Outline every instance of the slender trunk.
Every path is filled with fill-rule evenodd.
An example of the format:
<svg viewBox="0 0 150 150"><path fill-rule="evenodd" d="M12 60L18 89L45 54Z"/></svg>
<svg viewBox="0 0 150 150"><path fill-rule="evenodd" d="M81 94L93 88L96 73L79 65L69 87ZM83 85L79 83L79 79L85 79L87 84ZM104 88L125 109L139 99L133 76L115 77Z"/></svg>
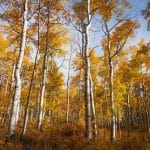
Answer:
<svg viewBox="0 0 150 150"><path fill-rule="evenodd" d="M29 120L31 121L29 122L32 122L34 114L34 111L31 107L30 111L29 115L30 114Z"/></svg>
<svg viewBox="0 0 150 150"><path fill-rule="evenodd" d="M4 118L3 118L1 123L4 123L7 119L7 117L9 121L10 117L9 119L10 115L10 110L12 106L11 107L12 101L13 89L15 80L14 77L15 69L16 65L15 64L15 60L14 63L12 73L11 82L10 87L10 91L8 96L8 100L4 105L4 106L7 110L8 111L4 113ZM14 52L14 56L15 58L15 54Z"/></svg>
<svg viewBox="0 0 150 150"><path fill-rule="evenodd" d="M94 100L93 87L93 83L92 78L90 73L90 91L91 101L92 113L93 121L92 119L93 127L93 133L95 140L98 136L97 129L97 125L96 121L97 123L96 118L95 105Z"/></svg>
<svg viewBox="0 0 150 150"><path fill-rule="evenodd" d="M4 94L5 92L5 98L7 94L7 93L9 80L7 80L5 90Z"/></svg>
<svg viewBox="0 0 150 150"><path fill-rule="evenodd" d="M25 109L24 118L23 122L23 126L21 134L22 137L25 133L27 128L28 117L29 113L30 95L31 96L32 87L34 79L35 73L37 62L38 55L40 47L40 40L39 42L40 34L40 30L39 32L40 26L39 22L40 20L40 0L39 0L38 4L39 3L38 21L38 47L35 58L33 71L32 74L31 80L28 93L26 106Z"/></svg>
<svg viewBox="0 0 150 150"><path fill-rule="evenodd" d="M69 121L69 117L70 103L70 72L71 66L72 52L72 48L71 46L71 51L69 61L68 75L67 80L67 106L66 119L67 124Z"/></svg>
<svg viewBox="0 0 150 150"><path fill-rule="evenodd" d="M101 105L101 116L100 114L101 118L100 124L101 128L104 128L104 120L103 113L103 109Z"/></svg>
<svg viewBox="0 0 150 150"><path fill-rule="evenodd" d="M145 96L144 100L145 104L145 111L146 117L145 115L146 119L146 124L147 130L150 134L150 121L149 108L150 104L149 103L149 98L148 97L146 87L144 90Z"/></svg>
<svg viewBox="0 0 150 150"><path fill-rule="evenodd" d="M131 130L131 126L130 115L130 89L128 89L127 102L127 109L128 123L128 137L130 137ZM130 88L129 86L128 88Z"/></svg>
<svg viewBox="0 0 150 150"><path fill-rule="evenodd" d="M60 110L59 103L59 99L58 96L56 102L57 100L57 122L60 121L59 118L59 108Z"/></svg>
<svg viewBox="0 0 150 150"><path fill-rule="evenodd" d="M14 78L16 67L15 63L14 61L14 66L13 67L11 81L10 89L10 93L9 96L11 100L12 98L13 93L13 89L15 82L15 78ZM14 55L15 57L15 54Z"/></svg>
<svg viewBox="0 0 150 150"><path fill-rule="evenodd" d="M116 123L115 119L116 121L115 116L115 111L114 98L113 83L113 65L111 53L110 40L110 32L108 28L107 21L103 22L105 23L105 25L107 36L107 45L108 49L107 47L108 55L108 65L109 69L108 67L109 71L109 98L111 110L111 132L110 137L111 141L114 141L116 137L116 125L115 121Z"/></svg>
<svg viewBox="0 0 150 150"><path fill-rule="evenodd" d="M87 13L87 22L88 23L84 24L85 42L84 50L85 54L84 53L85 57L85 126L86 140L88 141L92 138L91 125L91 108L90 91L90 68L89 51L88 52L89 44L89 31L91 18L90 11L90 0L86 0L87 11L86 15Z"/></svg>
<svg viewBox="0 0 150 150"><path fill-rule="evenodd" d="M36 106L36 118L38 121L39 108L40 96L40 92L38 95ZM39 89L41 89L40 87Z"/></svg>
<svg viewBox="0 0 150 150"><path fill-rule="evenodd" d="M12 73L11 81L10 88L9 97L10 103L9 110L12 106L11 105L13 101L13 88L15 84L15 79L14 75L15 77L15 72L16 68L15 59L14 61ZM15 54L14 52L14 56L15 58Z"/></svg>
<svg viewBox="0 0 150 150"><path fill-rule="evenodd" d="M1 120L0 123L1 124L2 123L3 124L4 123L6 118L7 118L8 108L8 104L9 102L7 100L6 103L5 101L3 106L4 108L4 112L0 120ZM5 93L4 91L5 100L7 97L8 85L9 81L10 80L7 80L5 88Z"/></svg>
<svg viewBox="0 0 150 150"><path fill-rule="evenodd" d="M20 70L21 72L22 63L24 55L24 51L25 47L26 39L27 21L27 4L28 0L25 0L24 4L23 17L23 24L22 33L20 49L18 60L16 65L15 74L15 80L16 82L15 87L15 91L13 100L12 109L11 119L10 121L8 133L10 136L14 134L14 130L15 130L19 115L18 116L19 112L20 103L21 89L21 75Z"/></svg>
<svg viewBox="0 0 150 150"><path fill-rule="evenodd" d="M82 81L82 70L81 68L80 73L79 85L78 94L79 92L78 96L79 94L78 100L78 104L79 104L77 112L77 125L79 123L80 117L80 104L81 106L80 102L81 104L82 94L82 83L81 85Z"/></svg>
<svg viewBox="0 0 150 150"><path fill-rule="evenodd" d="M45 92L46 82L47 70L48 52L49 32L49 20L50 14L49 5L51 4L48 4L48 15L47 19L48 17L47 26L46 41L46 46L44 55L43 66L43 72L42 83L41 92L39 104L39 108L38 119L38 129L40 130L42 129L43 113L44 100Z"/></svg>
<svg viewBox="0 0 150 150"><path fill-rule="evenodd" d="M82 41L82 47L80 52L83 57L84 55L84 51L85 41L85 37L84 32L81 33ZM81 24L83 27L83 20L81 20Z"/></svg>
<svg viewBox="0 0 150 150"><path fill-rule="evenodd" d="M114 99L113 84L113 64L111 58L109 61L109 86L110 94L109 92L110 96L109 94L110 99L111 109L111 140L114 141L116 137L116 121L115 112Z"/></svg>
<svg viewBox="0 0 150 150"><path fill-rule="evenodd" d="M69 121L69 110L70 106L69 108L70 104L70 90L68 84L67 87L67 106L66 119L67 124ZM67 80L67 82L68 82L68 81Z"/></svg>

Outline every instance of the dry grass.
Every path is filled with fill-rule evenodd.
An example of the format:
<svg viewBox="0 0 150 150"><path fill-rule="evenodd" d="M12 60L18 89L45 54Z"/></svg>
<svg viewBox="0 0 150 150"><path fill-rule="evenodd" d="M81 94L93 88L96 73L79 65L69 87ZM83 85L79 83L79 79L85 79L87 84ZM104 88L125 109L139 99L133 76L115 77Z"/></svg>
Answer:
<svg viewBox="0 0 150 150"><path fill-rule="evenodd" d="M127 131L122 131L122 133L118 134L118 139L114 142L110 142L109 137L109 131L105 129L99 129L99 139L95 140L93 140L89 143L86 143L84 137L84 129L82 126L62 125L53 125L46 129L42 132L36 131L38 130L29 129L27 134L21 139L20 140L19 129L16 133L11 142L9 142L5 143L5 137L7 130L4 126L0 128L0 140L0 150L150 150L150 135L147 133L136 131L132 132L130 138L128 136Z"/></svg>

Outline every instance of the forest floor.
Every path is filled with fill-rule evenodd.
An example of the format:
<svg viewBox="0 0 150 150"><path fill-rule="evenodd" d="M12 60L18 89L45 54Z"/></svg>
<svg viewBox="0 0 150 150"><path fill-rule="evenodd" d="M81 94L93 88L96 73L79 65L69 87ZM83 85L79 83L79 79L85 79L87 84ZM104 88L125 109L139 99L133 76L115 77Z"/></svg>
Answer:
<svg viewBox="0 0 150 150"><path fill-rule="evenodd" d="M130 137L128 137L128 133L125 129L117 133L117 140L114 142L110 142L109 136L109 130L105 129L100 129L98 130L99 136L99 138L88 143L85 142L84 133L84 129L82 126L74 125L56 125L54 124L43 131L41 132L36 130L30 129L28 129L27 133L24 137L20 139L20 131L18 130L12 140L8 142L6 142L5 137L6 137L7 129L5 126L1 126L0 129L0 150L150 150L150 134L147 133L141 130L140 128L132 130Z"/></svg>

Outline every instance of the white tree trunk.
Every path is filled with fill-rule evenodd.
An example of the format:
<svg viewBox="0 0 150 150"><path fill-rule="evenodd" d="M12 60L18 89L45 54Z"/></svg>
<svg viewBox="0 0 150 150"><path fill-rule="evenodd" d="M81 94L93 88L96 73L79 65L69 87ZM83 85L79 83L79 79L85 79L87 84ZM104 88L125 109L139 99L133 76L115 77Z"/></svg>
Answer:
<svg viewBox="0 0 150 150"><path fill-rule="evenodd" d="M131 125L130 120L130 89L128 89L127 102L127 113L128 119L127 117L128 121L128 137L130 137L131 129L130 123ZM129 86L128 88L130 88Z"/></svg>
<svg viewBox="0 0 150 150"><path fill-rule="evenodd" d="M5 92L5 98L7 94L7 93L9 80L7 80L5 90L4 94Z"/></svg>
<svg viewBox="0 0 150 150"><path fill-rule="evenodd" d="M49 42L48 44L49 40L49 19L50 13L49 6L48 7L48 16L47 27L46 40L46 44L44 56L43 65L43 72L42 83L41 92L39 104L38 120L38 129L40 130L42 129L43 113L44 100L45 92L46 83L47 71L47 61L48 57L47 59L48 55L48 46ZM51 4L47 4L49 5Z"/></svg>
<svg viewBox="0 0 150 150"><path fill-rule="evenodd" d="M30 99L32 88L33 83L35 75L36 68L37 64L38 55L40 47L40 21L39 23L40 19L40 0L38 0L39 7L38 10L39 8L38 13L38 47L36 53L34 64L34 66L33 70L30 84L29 89L28 95L27 97L27 101L25 109L24 118L23 122L23 126L21 134L23 136L25 134L27 127L28 120L29 116L29 111Z"/></svg>
<svg viewBox="0 0 150 150"><path fill-rule="evenodd" d="M111 141L114 141L116 137L116 118L115 111L114 96L114 87L113 82L114 84L113 79L114 81L113 77L114 79L113 70L113 63L111 54L110 39L110 32L107 25L107 22L104 22L105 24L107 39L107 43L108 49L107 47L108 55L108 61L109 77L109 96L111 111L111 133L110 135Z"/></svg>
<svg viewBox="0 0 150 150"><path fill-rule="evenodd" d="M24 55L24 51L26 42L26 38L27 22L27 4L28 0L25 0L24 4L23 17L23 24L22 33L20 49L18 60L16 65L15 74L15 82L16 80L15 88L14 97L13 99L11 119L10 121L8 134L11 135L15 134L14 133L15 128L18 120L19 114L20 101L21 91L21 71L22 63Z"/></svg>
<svg viewBox="0 0 150 150"><path fill-rule="evenodd" d="M115 112L114 97L114 93L113 82L113 63L110 59L109 61L109 84L110 96L111 110L111 140L114 141L116 137L116 118L115 115L116 117Z"/></svg>
<svg viewBox="0 0 150 150"><path fill-rule="evenodd" d="M90 10L90 0L86 0L87 11L86 15L87 13L87 21L84 25L84 27L83 31L85 34L85 44L84 48L85 64L85 126L86 140L88 141L92 138L91 125L91 109L90 92L90 66L89 53L88 48L89 50L89 31L91 19Z"/></svg>
<svg viewBox="0 0 150 150"><path fill-rule="evenodd" d="M69 117L70 103L70 72L71 66L72 52L72 46L71 49L69 61L68 75L67 80L67 106L66 119L67 124L69 121Z"/></svg>
<svg viewBox="0 0 150 150"><path fill-rule="evenodd" d="M94 98L93 87L93 83L92 78L90 73L90 87L91 101L92 113L93 121L92 119L93 127L93 133L95 140L98 136L97 129L97 125L96 121L97 123L96 118L95 105Z"/></svg>

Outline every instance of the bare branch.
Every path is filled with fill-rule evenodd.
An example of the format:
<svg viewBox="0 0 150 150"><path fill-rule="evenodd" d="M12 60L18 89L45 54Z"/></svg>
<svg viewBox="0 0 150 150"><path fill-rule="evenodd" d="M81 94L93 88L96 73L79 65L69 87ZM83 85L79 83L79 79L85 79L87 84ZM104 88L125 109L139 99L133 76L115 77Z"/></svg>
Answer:
<svg viewBox="0 0 150 150"><path fill-rule="evenodd" d="M61 64L58 66L57 70L58 70L62 67L65 60L65 57L64 57Z"/></svg>

